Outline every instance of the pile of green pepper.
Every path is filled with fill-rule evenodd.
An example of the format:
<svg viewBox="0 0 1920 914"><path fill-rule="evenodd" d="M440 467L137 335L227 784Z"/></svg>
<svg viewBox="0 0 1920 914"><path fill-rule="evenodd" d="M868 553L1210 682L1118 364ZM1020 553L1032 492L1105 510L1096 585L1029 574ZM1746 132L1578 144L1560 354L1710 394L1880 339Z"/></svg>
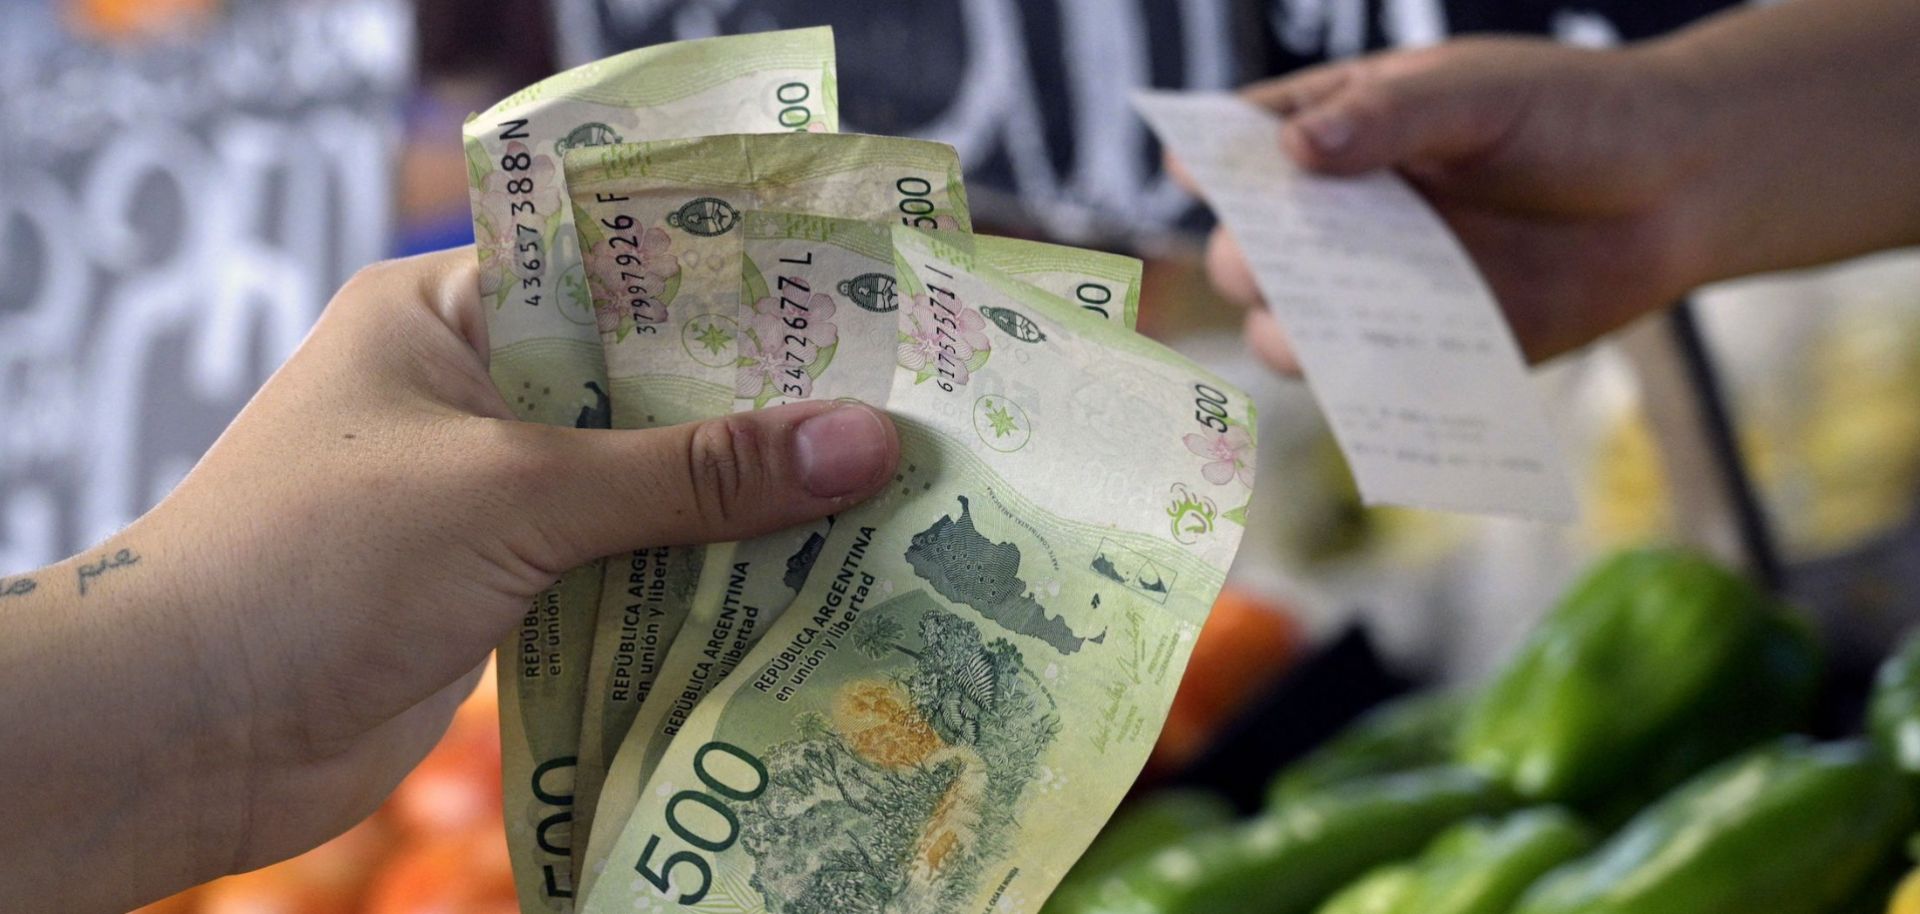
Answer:
<svg viewBox="0 0 1920 914"><path fill-rule="evenodd" d="M1419 694L1378 710L1276 777L1261 815L1233 822L1217 802L1189 793L1148 801L1117 818L1043 909L1048 914L1752 914L1883 912L1916 819L1915 785L1920 776L1920 637L1886 661L1869 710L1871 739L1823 744L1788 735L1803 728L1821 678L1822 654L1805 621L1743 578L1689 551L1649 548L1622 554L1599 565L1570 591L1502 670L1472 694Z"/></svg>

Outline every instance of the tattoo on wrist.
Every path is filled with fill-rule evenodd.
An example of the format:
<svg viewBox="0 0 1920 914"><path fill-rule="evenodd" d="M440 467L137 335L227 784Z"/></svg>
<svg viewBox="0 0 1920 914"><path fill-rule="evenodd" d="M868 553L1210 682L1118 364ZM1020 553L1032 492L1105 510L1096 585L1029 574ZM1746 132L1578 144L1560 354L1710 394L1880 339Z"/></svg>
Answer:
<svg viewBox="0 0 1920 914"><path fill-rule="evenodd" d="M110 556L103 556L97 562L82 563L77 570L77 583L79 594L85 597L90 582L114 570L137 564L141 557L129 549L122 548Z"/></svg>
<svg viewBox="0 0 1920 914"><path fill-rule="evenodd" d="M0 578L0 599L24 596L33 592L38 586L37 581L29 577L20 577L11 579Z"/></svg>

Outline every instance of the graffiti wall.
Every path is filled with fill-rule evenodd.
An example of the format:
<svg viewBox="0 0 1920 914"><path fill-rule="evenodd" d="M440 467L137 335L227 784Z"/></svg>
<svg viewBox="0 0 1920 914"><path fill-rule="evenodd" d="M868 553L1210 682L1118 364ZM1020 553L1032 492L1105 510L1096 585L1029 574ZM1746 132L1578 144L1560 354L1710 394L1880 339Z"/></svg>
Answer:
<svg viewBox="0 0 1920 914"><path fill-rule="evenodd" d="M411 76L412 44L409 8L396 0L249 3L168 37L97 43L70 36L54 4L10 6L0 44L0 285L0 574L56 560L127 523L171 489L263 380L297 344L334 289L351 271L388 251L400 97Z"/></svg>

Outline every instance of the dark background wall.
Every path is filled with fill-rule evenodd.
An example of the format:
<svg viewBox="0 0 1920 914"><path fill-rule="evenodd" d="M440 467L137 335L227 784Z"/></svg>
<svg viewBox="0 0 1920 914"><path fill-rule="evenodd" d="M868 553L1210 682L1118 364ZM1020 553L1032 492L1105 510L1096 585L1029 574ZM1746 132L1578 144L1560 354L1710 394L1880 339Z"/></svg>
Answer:
<svg viewBox="0 0 1920 914"><path fill-rule="evenodd" d="M826 23L836 29L845 130L932 137L960 147L970 183L990 221L1079 241L1128 242L1193 223L1190 201L1160 175L1157 149L1128 105L1132 90L1148 87L1219 89L1373 49L1431 44L1457 34L1515 31L1598 45L1656 35L1732 4L1724 0L1092 0L691 0L558 0L562 61L575 64L623 49L679 38Z"/></svg>
<svg viewBox="0 0 1920 914"><path fill-rule="evenodd" d="M161 4L50 0L8 4L0 34L0 291L0 575L63 557L128 522L168 492L299 339L339 283L359 265L396 252L463 243L468 229L457 133L460 116L555 69L630 47L687 37L825 23L836 28L846 129L940 138L961 148L979 208L994 229L1132 248L1204 223L1191 201L1160 174L1158 151L1128 105L1131 91L1146 86L1218 89L1373 48L1428 44L1462 32L1522 31L1596 44L1657 34L1728 3L1717 0L795 0L174 0ZM135 36L73 33L74 9L184 9L179 27Z"/></svg>

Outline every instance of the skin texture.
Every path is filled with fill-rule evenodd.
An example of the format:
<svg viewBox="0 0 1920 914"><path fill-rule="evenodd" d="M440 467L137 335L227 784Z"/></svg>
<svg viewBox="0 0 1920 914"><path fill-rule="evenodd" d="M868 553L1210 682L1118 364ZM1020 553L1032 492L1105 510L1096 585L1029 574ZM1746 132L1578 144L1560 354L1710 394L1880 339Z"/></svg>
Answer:
<svg viewBox="0 0 1920 914"><path fill-rule="evenodd" d="M892 474L899 447L891 421L868 407L806 403L656 431L563 430L513 421L485 371L486 339L470 248L365 269L340 291L312 332L168 500L105 543L59 565L0 581L0 671L6 685L0 727L14 745L0 760L0 894L37 910L117 912L223 874L256 868L315 846L368 814L437 740L494 646L560 572L597 557L655 545L738 540L840 511L875 492Z"/></svg>
<svg viewBox="0 0 1920 914"><path fill-rule="evenodd" d="M1660 41L1613 50L1584 50L1532 39L1474 39L1326 65L1248 88L1245 95L1287 117L1280 144L1304 168L1334 176L1395 167L1415 184L1459 236L1504 308L1522 348L1537 361L1577 348L1712 281L1757 272L1818 264L1920 241L1920 54L1920 6L1888 0L1819 0L1729 12ZM1221 229L1210 240L1206 263L1222 294L1250 308L1246 331L1250 346L1276 369L1298 373L1284 333L1264 307L1232 234Z"/></svg>

